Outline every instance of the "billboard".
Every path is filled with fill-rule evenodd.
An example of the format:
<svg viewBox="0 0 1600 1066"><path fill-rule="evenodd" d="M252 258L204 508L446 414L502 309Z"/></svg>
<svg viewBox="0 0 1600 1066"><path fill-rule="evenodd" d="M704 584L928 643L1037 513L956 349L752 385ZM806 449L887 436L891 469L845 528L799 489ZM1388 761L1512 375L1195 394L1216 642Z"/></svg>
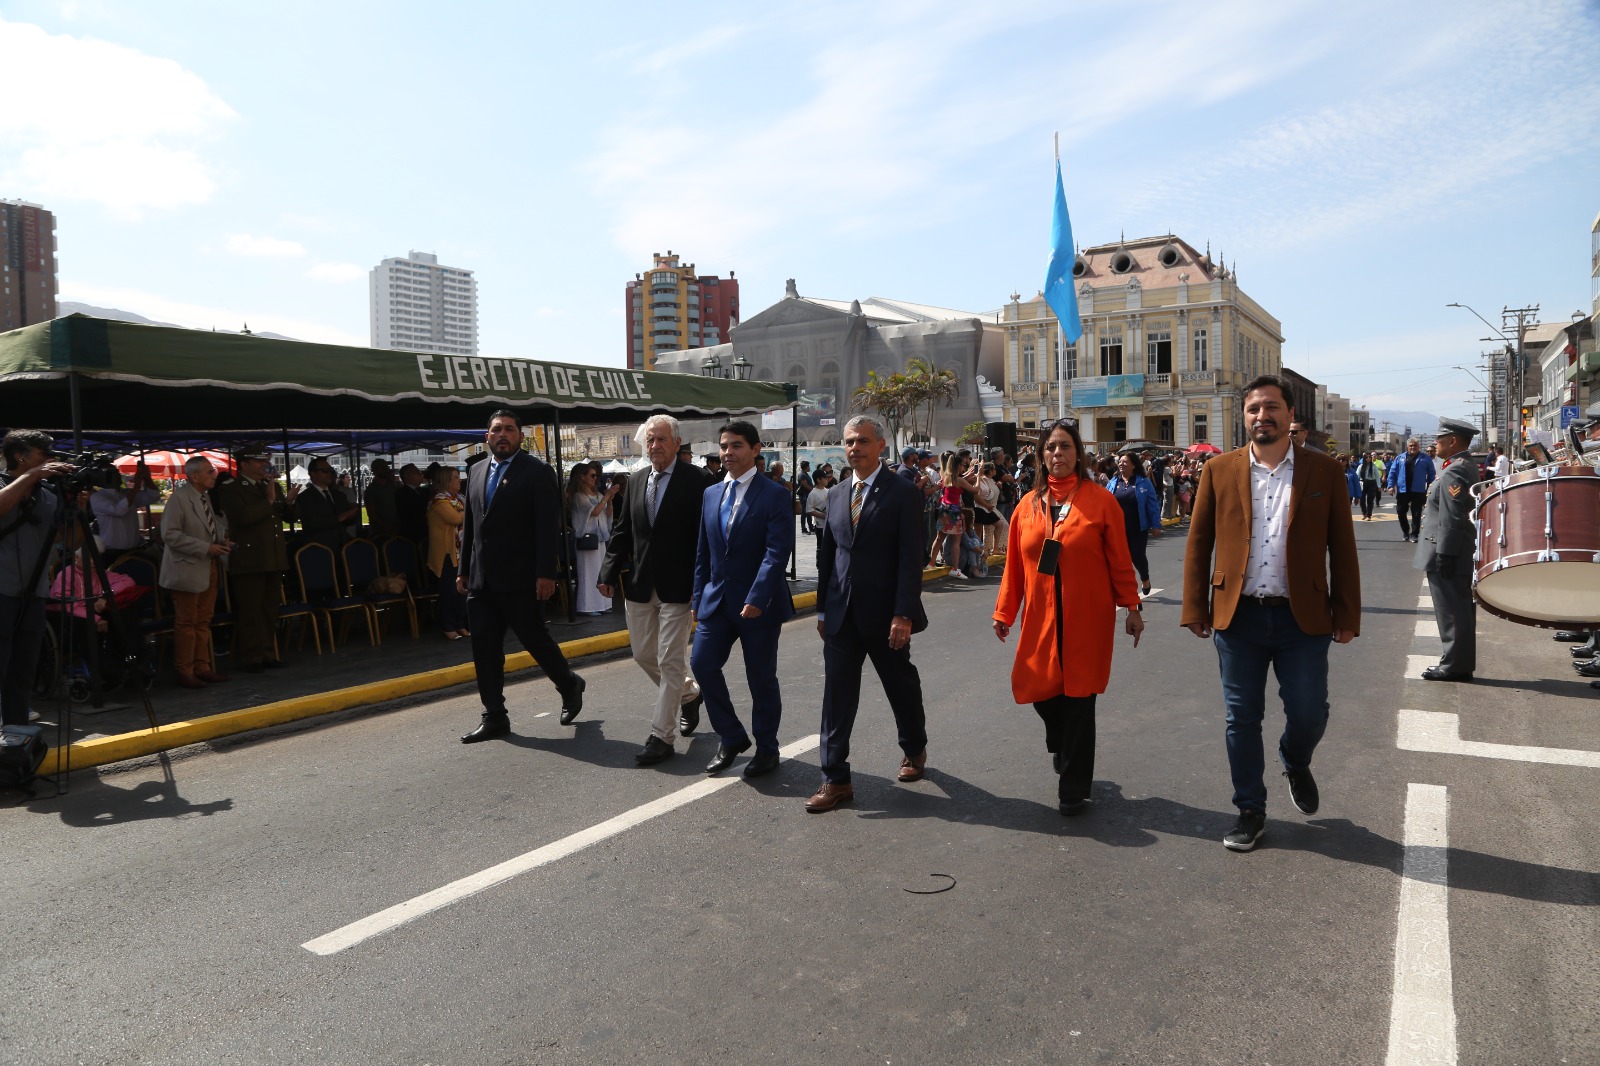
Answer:
<svg viewBox="0 0 1600 1066"><path fill-rule="evenodd" d="M1132 375L1118 375L1109 377L1107 389L1109 406L1141 405L1143 401L1144 383L1145 376L1141 373Z"/></svg>

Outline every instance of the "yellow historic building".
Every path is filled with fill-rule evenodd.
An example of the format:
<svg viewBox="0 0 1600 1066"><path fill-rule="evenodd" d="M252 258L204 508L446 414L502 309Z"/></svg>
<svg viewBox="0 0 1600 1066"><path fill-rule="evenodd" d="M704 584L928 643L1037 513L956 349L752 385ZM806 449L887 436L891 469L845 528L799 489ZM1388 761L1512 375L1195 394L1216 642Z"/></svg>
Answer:
<svg viewBox="0 0 1600 1066"><path fill-rule="evenodd" d="M1225 451L1245 443L1239 402L1241 386L1258 374L1281 371L1281 324L1241 290L1233 272L1178 237L1167 235L1092 247L1079 253L1073 271L1085 335L1058 355L1057 322L1041 294L1025 302L1015 293L1001 311L999 324L1006 336L1005 418L1028 430L1057 416L1063 368L1068 416L1078 417L1083 438L1100 446L1143 438L1184 448L1203 440Z"/></svg>

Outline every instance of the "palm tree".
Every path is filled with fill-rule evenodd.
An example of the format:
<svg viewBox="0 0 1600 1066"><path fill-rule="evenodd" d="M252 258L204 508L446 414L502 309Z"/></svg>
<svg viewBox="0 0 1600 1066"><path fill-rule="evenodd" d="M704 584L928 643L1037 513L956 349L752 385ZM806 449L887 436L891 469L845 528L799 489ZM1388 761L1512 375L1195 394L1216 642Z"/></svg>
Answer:
<svg viewBox="0 0 1600 1066"><path fill-rule="evenodd" d="M925 421L921 426L930 441L933 435L935 409L941 404L946 407L952 407L954 400L959 394L959 379L953 371L945 368L938 368L922 358L911 358L907 364L906 377L914 383L918 413L925 414Z"/></svg>
<svg viewBox="0 0 1600 1066"><path fill-rule="evenodd" d="M897 373L882 378L874 371L869 371L867 382L853 391L852 409L876 413L886 424L890 432L892 447L898 452L901 427L908 416L913 416L920 405L920 396L916 394L905 374Z"/></svg>

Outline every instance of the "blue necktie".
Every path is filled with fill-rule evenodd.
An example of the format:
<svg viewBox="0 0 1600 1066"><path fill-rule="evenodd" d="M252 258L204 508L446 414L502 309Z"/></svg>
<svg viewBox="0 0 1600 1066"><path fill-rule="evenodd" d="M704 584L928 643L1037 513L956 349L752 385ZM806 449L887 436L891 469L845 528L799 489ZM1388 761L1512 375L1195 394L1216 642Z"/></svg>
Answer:
<svg viewBox="0 0 1600 1066"><path fill-rule="evenodd" d="M496 462L491 464L491 468L486 491L486 506L491 503L497 487L505 469L508 464L504 462Z"/></svg>
<svg viewBox="0 0 1600 1066"><path fill-rule="evenodd" d="M722 528L725 538L730 531L734 508L734 499L737 488L737 482L730 482L724 496L720 509L720 515Z"/></svg>

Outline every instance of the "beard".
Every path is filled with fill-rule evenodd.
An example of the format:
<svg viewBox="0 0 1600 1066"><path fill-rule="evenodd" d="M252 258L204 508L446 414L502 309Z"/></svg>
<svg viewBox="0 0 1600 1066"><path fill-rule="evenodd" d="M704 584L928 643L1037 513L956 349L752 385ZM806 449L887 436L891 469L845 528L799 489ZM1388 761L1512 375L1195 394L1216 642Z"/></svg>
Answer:
<svg viewBox="0 0 1600 1066"><path fill-rule="evenodd" d="M1251 441L1264 444L1274 444L1283 437L1283 430L1275 424L1268 424L1258 423L1251 426Z"/></svg>

